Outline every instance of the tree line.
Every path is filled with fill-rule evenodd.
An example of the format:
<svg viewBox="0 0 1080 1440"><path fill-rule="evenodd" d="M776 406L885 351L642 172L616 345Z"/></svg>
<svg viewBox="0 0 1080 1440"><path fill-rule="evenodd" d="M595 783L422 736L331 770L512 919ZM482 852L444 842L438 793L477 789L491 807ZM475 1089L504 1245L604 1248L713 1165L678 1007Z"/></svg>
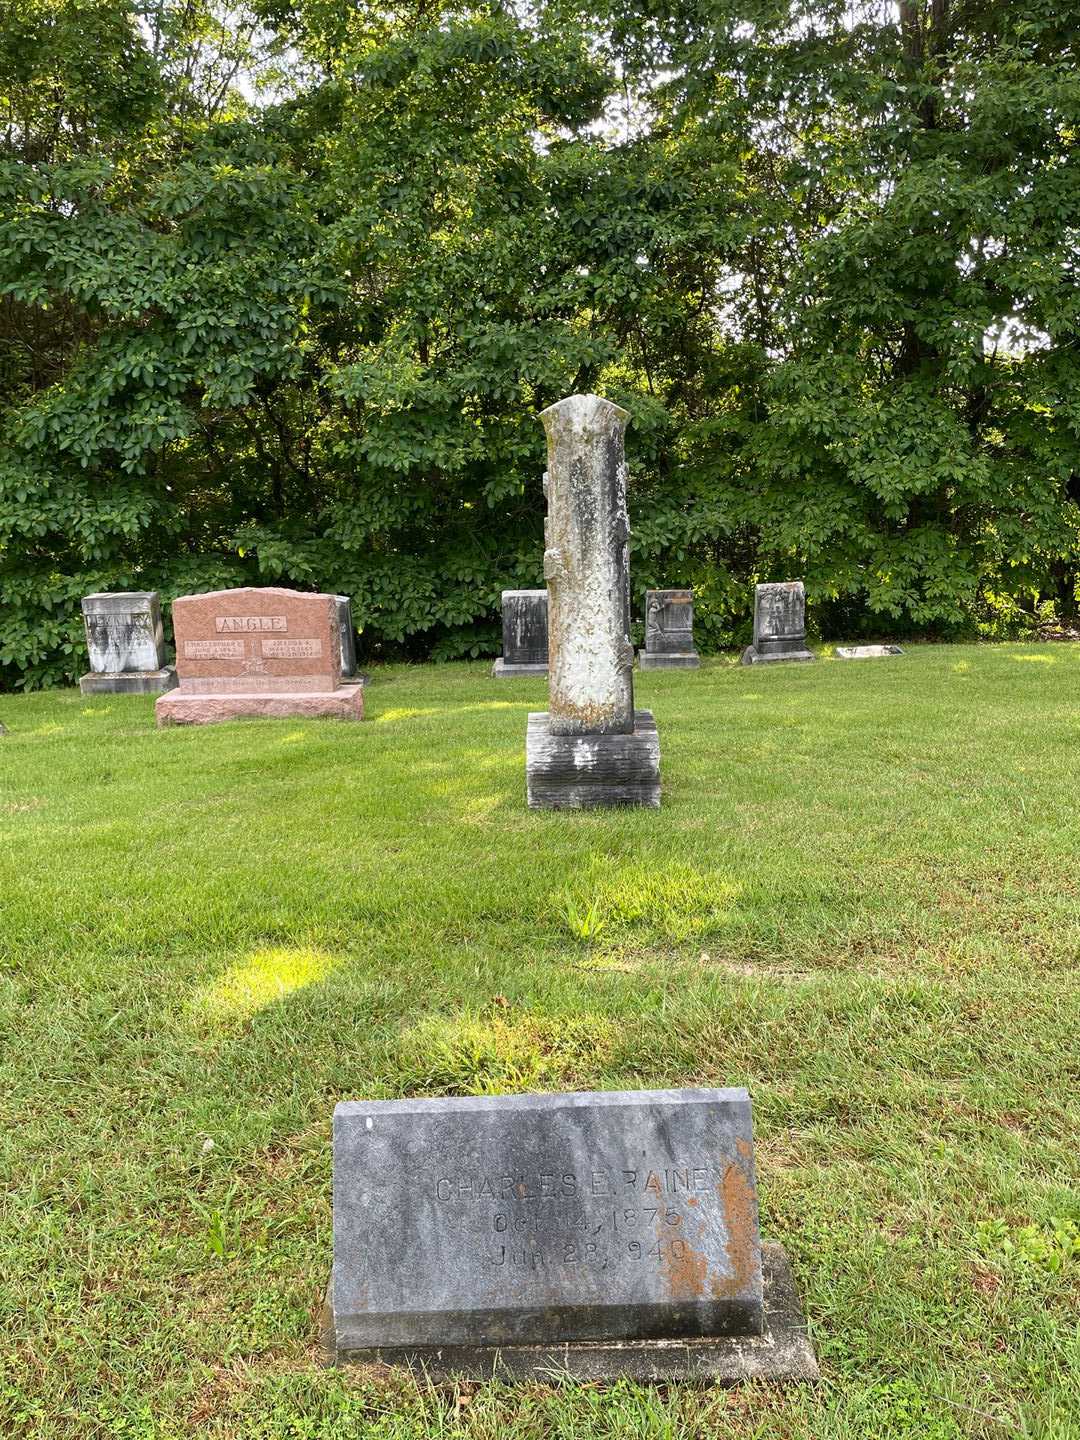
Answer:
<svg viewBox="0 0 1080 1440"><path fill-rule="evenodd" d="M371 4L349 0L10 0L0 27L0 688L71 682L83 667L79 597L97 589L159 588L164 598L223 585L281 584L351 595L363 655L453 658L497 651L499 591L542 584L543 436L536 412L570 392L596 390L628 408L633 586L694 585L699 643L708 651L745 638L754 580L805 578L811 612L826 634L1012 634L1048 615L1073 615L1080 536L1080 16L1051 0L624 0Z"/></svg>

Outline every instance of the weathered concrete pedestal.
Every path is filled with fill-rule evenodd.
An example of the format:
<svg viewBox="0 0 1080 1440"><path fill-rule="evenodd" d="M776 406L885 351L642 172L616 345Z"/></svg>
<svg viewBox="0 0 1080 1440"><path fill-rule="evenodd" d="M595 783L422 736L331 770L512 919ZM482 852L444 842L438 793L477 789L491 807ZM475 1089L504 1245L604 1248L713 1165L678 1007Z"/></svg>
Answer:
<svg viewBox="0 0 1080 1440"><path fill-rule="evenodd" d="M531 712L528 717L526 744L527 801L529 808L571 809L626 806L660 807L661 795L659 738L652 711L638 709L634 715L634 730L628 733L558 735L552 732L549 712Z"/></svg>
<svg viewBox="0 0 1080 1440"><path fill-rule="evenodd" d="M642 670L663 669L691 669L700 667L700 656L696 651L686 652L652 653L642 648L638 654L639 665Z"/></svg>
<svg viewBox="0 0 1080 1440"><path fill-rule="evenodd" d="M329 718L358 721L363 719L363 683L340 685L333 690L285 694L242 691L229 692L215 691L192 694L177 689L161 697L154 708L158 727L187 724L199 725L244 718Z"/></svg>
<svg viewBox="0 0 1080 1440"><path fill-rule="evenodd" d="M79 684L81 693L85 695L108 694L163 694L173 689L177 683L176 666L168 665L158 670L118 672L90 672L80 677Z"/></svg>

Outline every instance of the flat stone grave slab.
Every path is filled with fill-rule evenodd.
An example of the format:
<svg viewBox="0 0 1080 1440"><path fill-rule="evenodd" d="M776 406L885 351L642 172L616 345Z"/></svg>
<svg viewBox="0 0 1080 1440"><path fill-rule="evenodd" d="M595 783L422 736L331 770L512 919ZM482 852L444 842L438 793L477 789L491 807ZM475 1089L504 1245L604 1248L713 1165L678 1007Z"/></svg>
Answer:
<svg viewBox="0 0 1080 1440"><path fill-rule="evenodd" d="M855 660L873 658L888 658L903 655L903 650L898 645L889 645L880 644L849 647L836 647L836 657L847 660Z"/></svg>
<svg viewBox="0 0 1080 1440"><path fill-rule="evenodd" d="M509 1379L559 1368L580 1376L697 1374L727 1379L777 1372L804 1377L817 1372L789 1294L791 1280L781 1256L771 1260L767 1297L758 1226L749 1098L743 1089L700 1089L340 1103L334 1115L334 1264L327 1300L325 1340L328 1358L337 1363L408 1363L439 1373L505 1374Z"/></svg>

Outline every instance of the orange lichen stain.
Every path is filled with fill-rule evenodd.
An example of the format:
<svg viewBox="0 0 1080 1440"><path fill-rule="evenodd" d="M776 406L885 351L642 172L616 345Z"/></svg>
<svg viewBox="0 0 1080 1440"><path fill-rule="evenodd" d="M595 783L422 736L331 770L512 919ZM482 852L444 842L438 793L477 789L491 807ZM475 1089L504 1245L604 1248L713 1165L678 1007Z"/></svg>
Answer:
<svg viewBox="0 0 1080 1440"><path fill-rule="evenodd" d="M738 1293L750 1282L756 1222L756 1208L754 1191L746 1174L737 1164L731 1164L717 1188L723 1202L728 1230L728 1253L733 1273L730 1277L713 1277L711 1283L712 1297L717 1298Z"/></svg>
<svg viewBox="0 0 1080 1440"><path fill-rule="evenodd" d="M751 1144L745 1138L738 1138L736 1141L736 1149L745 1161L750 1161L753 1152Z"/></svg>
<svg viewBox="0 0 1080 1440"><path fill-rule="evenodd" d="M688 1206L695 1207L698 1205L698 1199L695 1197L688 1197L687 1202Z"/></svg>

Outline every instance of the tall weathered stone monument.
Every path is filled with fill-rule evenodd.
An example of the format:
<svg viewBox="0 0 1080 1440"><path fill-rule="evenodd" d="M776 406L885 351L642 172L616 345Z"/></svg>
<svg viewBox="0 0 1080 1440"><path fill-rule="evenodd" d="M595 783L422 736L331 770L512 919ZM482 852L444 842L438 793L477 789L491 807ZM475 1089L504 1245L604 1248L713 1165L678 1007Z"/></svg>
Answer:
<svg viewBox="0 0 1080 1440"><path fill-rule="evenodd" d="M813 661L816 657L806 646L805 623L805 589L802 581L781 582L756 585L753 642L743 653L741 662L745 665L793 661Z"/></svg>
<svg viewBox="0 0 1080 1440"><path fill-rule="evenodd" d="M334 1114L333 1268L326 1309L326 1347L334 1363L404 1362L436 1375L456 1372L481 1378L536 1378L555 1367L578 1378L812 1378L817 1372L782 1252L760 1242L749 1098L745 1090L696 1089L341 1103Z"/></svg>
<svg viewBox="0 0 1080 1440"><path fill-rule="evenodd" d="M645 648L639 652L639 663L642 669L674 668L697 668L701 663L693 641L693 589L646 590L645 617Z"/></svg>
<svg viewBox="0 0 1080 1440"><path fill-rule="evenodd" d="M180 688L158 699L155 709L158 725L198 724L243 717L330 717L358 720L363 716L363 684L341 681L342 637L337 596L270 587L227 590L178 598L172 608Z"/></svg>
<svg viewBox="0 0 1080 1440"><path fill-rule="evenodd" d="M628 412L596 395L574 395L541 412L548 440L544 571L549 593L549 711L529 715L526 745L527 799L531 808L572 808L621 805L660 806L659 742L652 713L633 709L633 652L630 640L627 492L624 433Z"/></svg>
<svg viewBox="0 0 1080 1440"><path fill-rule="evenodd" d="M158 591L146 592L107 592L84 596L81 602L90 667L90 671L79 679L82 694L113 693L162 693L176 685L175 668L165 663L165 644Z"/></svg>
<svg viewBox="0 0 1080 1440"><path fill-rule="evenodd" d="M534 590L504 590L501 595L503 652L494 663L492 674L496 679L529 676L545 676L548 672L548 591Z"/></svg>

